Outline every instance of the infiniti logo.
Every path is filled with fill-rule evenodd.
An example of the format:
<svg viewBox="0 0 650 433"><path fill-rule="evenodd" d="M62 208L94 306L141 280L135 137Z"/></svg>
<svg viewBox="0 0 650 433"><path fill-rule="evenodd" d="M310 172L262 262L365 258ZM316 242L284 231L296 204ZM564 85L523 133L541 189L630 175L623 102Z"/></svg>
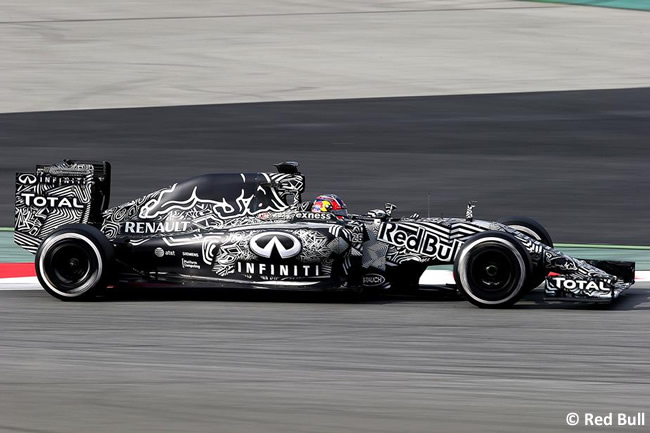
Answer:
<svg viewBox="0 0 650 433"><path fill-rule="evenodd" d="M297 256L301 251L301 244L298 238L288 233L282 232L265 232L254 236L250 241L250 249L257 255L264 258L277 258L286 259Z"/></svg>
<svg viewBox="0 0 650 433"><path fill-rule="evenodd" d="M36 176L32 174L27 174L23 173L25 174L20 174L18 177L18 182L22 184L27 184L32 185L36 183L37 181Z"/></svg>

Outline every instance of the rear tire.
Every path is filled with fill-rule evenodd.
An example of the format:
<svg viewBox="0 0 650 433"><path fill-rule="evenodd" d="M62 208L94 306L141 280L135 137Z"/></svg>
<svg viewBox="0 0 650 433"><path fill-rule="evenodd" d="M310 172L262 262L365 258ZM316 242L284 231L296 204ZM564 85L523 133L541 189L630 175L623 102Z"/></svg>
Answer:
<svg viewBox="0 0 650 433"><path fill-rule="evenodd" d="M507 233L492 231L486 231L471 237L465 242L456 257L454 265L454 278L460 290L469 302L481 308L496 308L509 306L517 302L526 293L526 281L531 269L531 263L527 252L515 237Z"/></svg>
<svg viewBox="0 0 650 433"><path fill-rule="evenodd" d="M78 301L91 299L97 295L101 290L105 289L111 273L111 263L113 259L113 246L99 230L92 226L81 224L72 224L61 227L45 239L37 251L35 263L37 276L42 287L51 295L63 301Z"/></svg>
<svg viewBox="0 0 650 433"><path fill-rule="evenodd" d="M499 219L498 222L508 226L513 229L523 233L547 246L552 247L554 246L550 235L544 227L538 222L531 218L523 216L514 216ZM540 258L539 262L536 266L534 265L526 284L526 291L529 292L533 290L543 283L548 273L543 264L543 258Z"/></svg>

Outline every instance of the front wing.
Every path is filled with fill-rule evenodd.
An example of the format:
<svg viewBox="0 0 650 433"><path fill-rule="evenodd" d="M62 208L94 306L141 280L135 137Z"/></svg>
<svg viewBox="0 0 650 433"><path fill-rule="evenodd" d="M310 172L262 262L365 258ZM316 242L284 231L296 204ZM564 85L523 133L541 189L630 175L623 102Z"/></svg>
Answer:
<svg viewBox="0 0 650 433"><path fill-rule="evenodd" d="M574 258L561 251L543 244L523 233L512 229L506 226L500 225L501 229L514 235L521 243L528 252L534 265L543 267L546 274L545 283L545 300L562 300L594 302L610 302L617 298L634 284L635 263L631 262L607 260L589 260Z"/></svg>
<svg viewBox="0 0 650 433"><path fill-rule="evenodd" d="M604 260L588 260L572 259L576 266L575 270L569 273L560 274L553 272L546 277L545 293L547 300L563 300L597 302L610 302L617 298L632 286L634 282L635 263L631 262Z"/></svg>

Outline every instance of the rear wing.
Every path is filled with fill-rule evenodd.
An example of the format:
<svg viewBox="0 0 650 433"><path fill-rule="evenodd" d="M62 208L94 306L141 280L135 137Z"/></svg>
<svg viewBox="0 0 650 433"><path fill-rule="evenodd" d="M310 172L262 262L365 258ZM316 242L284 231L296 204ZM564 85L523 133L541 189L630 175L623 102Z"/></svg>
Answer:
<svg viewBox="0 0 650 433"><path fill-rule="evenodd" d="M107 209L110 197L110 181L111 165L105 161L65 160L59 163L50 165L37 165L34 173L16 173L16 179L14 239L17 245L35 254L42 241L60 226L72 223L82 223L100 226L102 221L101 213Z"/></svg>

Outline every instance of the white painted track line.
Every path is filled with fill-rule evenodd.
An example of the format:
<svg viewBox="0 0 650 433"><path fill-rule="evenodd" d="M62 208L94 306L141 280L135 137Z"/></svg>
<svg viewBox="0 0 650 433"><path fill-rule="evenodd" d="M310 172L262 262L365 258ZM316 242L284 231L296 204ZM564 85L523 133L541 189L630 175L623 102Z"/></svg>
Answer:
<svg viewBox="0 0 650 433"><path fill-rule="evenodd" d="M29 290L41 290L41 287L38 281L37 277L16 277L14 278L4 278L0 279L0 291Z"/></svg>
<svg viewBox="0 0 650 433"><path fill-rule="evenodd" d="M42 290L42 289L36 277L20 277L16 278L6 278L0 279L0 291L29 290ZM443 270L429 270L425 272L420 280L420 284L425 285L441 285L450 284L454 283L451 271Z"/></svg>
<svg viewBox="0 0 650 433"><path fill-rule="evenodd" d="M17 278L6 278L0 279L0 291L42 290L42 289L36 277L19 277ZM429 269L425 271L420 280L420 285L440 285L453 284L454 282L452 271L448 270ZM637 283L650 281L650 271L637 271L635 278Z"/></svg>

